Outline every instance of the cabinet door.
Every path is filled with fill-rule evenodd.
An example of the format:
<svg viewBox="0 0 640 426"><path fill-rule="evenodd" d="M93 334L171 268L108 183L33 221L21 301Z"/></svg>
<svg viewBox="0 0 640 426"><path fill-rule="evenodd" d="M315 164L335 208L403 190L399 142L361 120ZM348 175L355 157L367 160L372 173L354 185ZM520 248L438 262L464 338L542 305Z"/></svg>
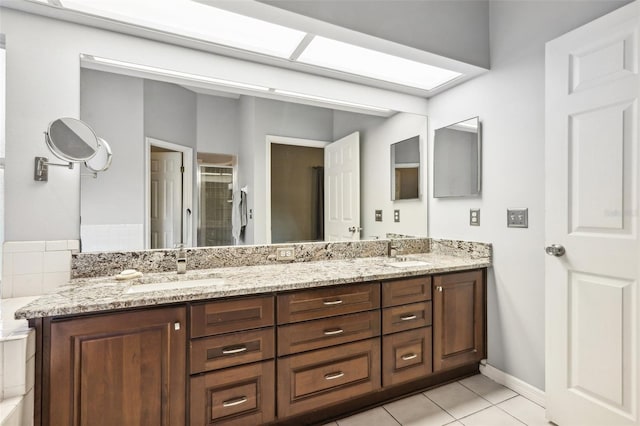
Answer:
<svg viewBox="0 0 640 426"><path fill-rule="evenodd" d="M383 336L382 341L382 380L383 386L389 386L427 376L432 372L432 327L421 328Z"/></svg>
<svg viewBox="0 0 640 426"><path fill-rule="evenodd" d="M275 370L275 361L266 361L238 367L230 368L192 377L191 381L190 422L192 426L220 425L241 425L252 426L271 422L275 417L275 396L274 392Z"/></svg>
<svg viewBox="0 0 640 426"><path fill-rule="evenodd" d="M56 425L89 425L93 426L132 425L181 425L185 424L186 378L186 308L178 307L93 316L52 322L50 331L49 384L45 392L48 397L45 407L45 424Z"/></svg>
<svg viewBox="0 0 640 426"><path fill-rule="evenodd" d="M442 275L434 277L433 286L433 356L434 372L456 367L480 361L485 355L485 300L484 279L482 270Z"/></svg>
<svg viewBox="0 0 640 426"><path fill-rule="evenodd" d="M278 359L278 417L283 418L288 416L295 415L354 398L376 390L381 387L380 353L380 339L376 338L314 351Z"/></svg>

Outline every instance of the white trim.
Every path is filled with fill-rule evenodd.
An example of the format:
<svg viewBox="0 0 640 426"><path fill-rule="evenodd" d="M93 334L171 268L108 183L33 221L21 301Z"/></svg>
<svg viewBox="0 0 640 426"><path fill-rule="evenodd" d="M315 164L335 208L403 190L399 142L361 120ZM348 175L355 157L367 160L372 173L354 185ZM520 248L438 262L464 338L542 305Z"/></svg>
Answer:
<svg viewBox="0 0 640 426"><path fill-rule="evenodd" d="M169 142L148 137L145 137L145 147L144 158L145 162L144 175L144 180L145 184L144 189L145 214L144 219L144 249L150 249L150 151L151 145L183 153L183 165L185 170L183 174L183 189L182 194L183 198L182 227L184 245L187 247L193 247L193 229L194 225L192 219L194 214L193 207L193 149L185 146ZM187 215L187 210L191 210L191 215Z"/></svg>
<svg viewBox="0 0 640 426"><path fill-rule="evenodd" d="M273 143L287 145L310 147L323 149L331 143L330 141L325 141L306 139L269 135L266 135L266 152L265 156L266 160L265 168L266 196L265 210L266 224L266 244L272 244L271 221L271 144Z"/></svg>
<svg viewBox="0 0 640 426"><path fill-rule="evenodd" d="M486 360L483 360L480 366L480 373L500 384L511 389L526 398L545 408L546 400L546 396L544 391L496 368L486 363Z"/></svg>

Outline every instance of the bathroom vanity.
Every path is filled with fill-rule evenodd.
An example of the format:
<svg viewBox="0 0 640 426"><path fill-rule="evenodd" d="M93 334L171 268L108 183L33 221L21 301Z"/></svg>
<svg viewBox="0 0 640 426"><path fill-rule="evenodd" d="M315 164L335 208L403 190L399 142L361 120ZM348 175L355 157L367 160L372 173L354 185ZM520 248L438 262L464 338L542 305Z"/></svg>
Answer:
<svg viewBox="0 0 640 426"><path fill-rule="evenodd" d="M490 266L490 258L473 258L428 253L417 255L407 267L389 264L394 260L380 257L222 268L211 271L189 271L183 280L205 279L210 284L162 291L131 291L142 281L118 282L107 277L80 280L23 308L17 315L28 319L37 331L36 402L36 424L49 425L180 424L205 425L310 424L319 423L477 372L480 360L486 357L486 268ZM173 274L146 275L147 280L161 280Z"/></svg>

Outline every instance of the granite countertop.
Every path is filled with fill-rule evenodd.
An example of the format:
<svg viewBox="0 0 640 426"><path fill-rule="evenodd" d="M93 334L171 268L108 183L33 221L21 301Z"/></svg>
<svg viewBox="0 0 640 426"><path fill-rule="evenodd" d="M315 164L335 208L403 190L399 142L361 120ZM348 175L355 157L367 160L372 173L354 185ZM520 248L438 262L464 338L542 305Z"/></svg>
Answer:
<svg viewBox="0 0 640 426"><path fill-rule="evenodd" d="M118 282L113 276L74 280L68 285L58 288L56 292L40 297L17 311L15 315L16 319L27 319L80 314L191 301L328 286L349 283L382 280L487 267L491 266L491 258L475 258L432 253L410 254L407 260L419 260L429 264L400 268L387 265L395 260L384 257L374 257L338 260L286 263L267 265L229 267L204 270L192 270L183 275L172 273L149 273L140 278ZM212 285L133 293L128 292L132 286L154 283L175 282L184 286L184 281L212 279Z"/></svg>

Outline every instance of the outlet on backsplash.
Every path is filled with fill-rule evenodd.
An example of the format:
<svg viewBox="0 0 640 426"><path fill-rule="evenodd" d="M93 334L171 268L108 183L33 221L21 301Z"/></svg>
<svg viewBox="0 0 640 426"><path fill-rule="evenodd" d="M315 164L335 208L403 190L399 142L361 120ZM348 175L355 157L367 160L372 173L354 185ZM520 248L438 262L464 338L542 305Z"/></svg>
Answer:
<svg viewBox="0 0 640 426"><path fill-rule="evenodd" d="M279 261L291 261L295 260L295 251L294 247L283 247L281 248L277 248L276 253L276 260Z"/></svg>

